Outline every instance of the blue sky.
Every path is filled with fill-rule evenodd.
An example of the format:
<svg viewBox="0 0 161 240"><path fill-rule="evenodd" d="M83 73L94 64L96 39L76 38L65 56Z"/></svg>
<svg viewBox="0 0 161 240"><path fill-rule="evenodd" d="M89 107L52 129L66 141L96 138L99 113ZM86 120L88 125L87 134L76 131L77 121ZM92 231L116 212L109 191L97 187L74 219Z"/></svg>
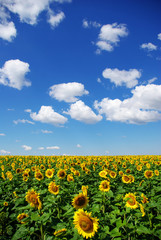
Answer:
<svg viewBox="0 0 161 240"><path fill-rule="evenodd" d="M0 155L64 155L124 155L161 154L161 137L160 133L161 125L161 21L161 2L157 0L130 0L107 0L34 0L1 0L0 5Z"/></svg>

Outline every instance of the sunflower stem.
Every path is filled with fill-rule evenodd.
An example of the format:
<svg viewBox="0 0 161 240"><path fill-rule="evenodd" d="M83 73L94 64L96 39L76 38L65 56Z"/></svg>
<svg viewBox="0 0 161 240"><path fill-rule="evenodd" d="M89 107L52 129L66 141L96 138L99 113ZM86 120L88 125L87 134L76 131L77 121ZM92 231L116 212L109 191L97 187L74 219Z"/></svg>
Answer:
<svg viewBox="0 0 161 240"><path fill-rule="evenodd" d="M41 240L45 240L44 239L43 226L42 222L40 226L41 239Z"/></svg>

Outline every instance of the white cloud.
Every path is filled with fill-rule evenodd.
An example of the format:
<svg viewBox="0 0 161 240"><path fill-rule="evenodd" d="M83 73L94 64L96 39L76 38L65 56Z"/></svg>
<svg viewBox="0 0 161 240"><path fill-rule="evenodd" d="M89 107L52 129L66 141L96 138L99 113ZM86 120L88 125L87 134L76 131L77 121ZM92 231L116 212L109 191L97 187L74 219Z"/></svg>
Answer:
<svg viewBox="0 0 161 240"><path fill-rule="evenodd" d="M79 144L76 145L77 148L81 148L82 146Z"/></svg>
<svg viewBox="0 0 161 240"><path fill-rule="evenodd" d="M161 40L161 33L158 34L158 39Z"/></svg>
<svg viewBox="0 0 161 240"><path fill-rule="evenodd" d="M0 149L0 153L6 155L10 154L10 152L2 149L1 151Z"/></svg>
<svg viewBox="0 0 161 240"><path fill-rule="evenodd" d="M35 121L39 121L43 123L46 123L51 124L57 126L61 124L65 124L67 122L67 118L54 111L54 109L50 106L41 106L41 107L38 113L34 112L35 113L30 113L30 117Z"/></svg>
<svg viewBox="0 0 161 240"><path fill-rule="evenodd" d="M55 15L50 8L50 4L54 2L61 3L59 4L66 2L70 3L72 1L70 0L26 0L1 0L3 8L5 7L6 9L15 14L18 14L19 17L21 22L24 22L28 24L33 25L37 24L40 13L46 10L49 16L49 21L48 21L53 27L57 26L64 17L64 13L62 12Z"/></svg>
<svg viewBox="0 0 161 240"><path fill-rule="evenodd" d="M46 130L41 130L41 132L45 134L50 134L54 132L47 130Z"/></svg>
<svg viewBox="0 0 161 240"><path fill-rule="evenodd" d="M114 83L116 86L120 86L124 85L128 88L131 88L137 85L138 84L138 80L141 76L141 72L136 69L131 69L128 71L124 70L120 70L116 68L115 69L107 68L103 71L103 73L102 74L104 78L110 79L110 82Z"/></svg>
<svg viewBox="0 0 161 240"><path fill-rule="evenodd" d="M57 14L56 14L50 9L48 12L48 17L49 15L48 22L51 26L53 28L57 27L63 20L65 17L65 15L62 11Z"/></svg>
<svg viewBox="0 0 161 240"><path fill-rule="evenodd" d="M31 109L26 109L23 111L30 113L31 113Z"/></svg>
<svg viewBox="0 0 161 240"><path fill-rule="evenodd" d="M106 118L106 120L111 121L118 121L127 123L138 124L142 124L144 123L157 121L161 120L161 103L160 105L161 99L161 85L147 84L149 85L144 86L142 85L137 87L130 92L134 95L130 98L128 98L122 101L118 99L116 99L112 100L108 98L104 98L101 102L95 101L94 105L97 110L98 110L100 114L105 114Z"/></svg>
<svg viewBox="0 0 161 240"><path fill-rule="evenodd" d="M0 84L18 89L19 90L21 90L24 86L28 87L31 86L31 82L29 82L26 78L25 80L25 75L30 71L29 68L29 64L21 61L18 59L14 60L10 60L6 61L3 67L1 68L0 69Z"/></svg>
<svg viewBox="0 0 161 240"><path fill-rule="evenodd" d="M9 111L14 111L16 109L10 108L6 109Z"/></svg>
<svg viewBox="0 0 161 240"><path fill-rule="evenodd" d="M96 53L100 54L101 52L101 50L110 51L108 52L113 51L114 47L109 43L105 41L98 41L96 44L96 45L98 48Z"/></svg>
<svg viewBox="0 0 161 240"><path fill-rule="evenodd" d="M0 38L1 38L7 41L11 42L14 38L15 37L16 37L17 32L15 26L13 22L8 20L10 17L8 13L6 12L4 7L0 6Z"/></svg>
<svg viewBox="0 0 161 240"><path fill-rule="evenodd" d="M13 13L18 14L21 22L24 22L32 25L37 23L37 19L39 15L42 11L47 10L50 2L52 1L48 0L24 0L2 0L3 5L10 11Z"/></svg>
<svg viewBox="0 0 161 240"><path fill-rule="evenodd" d="M97 78L97 82L100 83L102 82L100 78Z"/></svg>
<svg viewBox="0 0 161 240"><path fill-rule="evenodd" d="M12 121L14 122L14 124L22 123L26 124L24 123L35 124L34 122L24 119L20 119Z"/></svg>
<svg viewBox="0 0 161 240"><path fill-rule="evenodd" d="M101 24L97 23L99 22L93 21L88 21L85 19L83 19L83 21L82 25L84 28L88 28L93 27L97 28L101 27Z"/></svg>
<svg viewBox="0 0 161 240"><path fill-rule="evenodd" d="M68 82L70 83L65 83L54 85L50 87L49 95L53 98L57 99L58 101L73 102L77 101L79 99L76 97L79 97L83 95L87 95L89 93L88 91L84 89L84 85L80 83L76 82Z"/></svg>
<svg viewBox="0 0 161 240"><path fill-rule="evenodd" d="M150 84L157 80L157 77L155 77L153 78L148 80L149 85Z"/></svg>
<svg viewBox="0 0 161 240"><path fill-rule="evenodd" d="M90 107L86 106L80 99L79 101L75 102L77 103L71 104L70 108L67 112L63 112L71 116L71 118L88 124L93 124L98 122L101 121L102 117L103 116L97 115L95 114Z"/></svg>
<svg viewBox="0 0 161 240"><path fill-rule="evenodd" d="M141 46L142 49L147 49L149 51L157 50L157 46L151 43L143 43Z"/></svg>
<svg viewBox="0 0 161 240"><path fill-rule="evenodd" d="M4 23L0 23L0 38L1 38L7 41L11 42L13 39L14 38L16 37L17 32L15 26L13 22L2 22Z"/></svg>
<svg viewBox="0 0 161 240"><path fill-rule="evenodd" d="M32 150L32 147L30 146L24 145L20 146L26 151L28 151Z"/></svg>
<svg viewBox="0 0 161 240"><path fill-rule="evenodd" d="M39 147L38 150L44 150L44 147Z"/></svg>
<svg viewBox="0 0 161 240"><path fill-rule="evenodd" d="M51 147L46 147L46 149L51 150L57 150L61 148L58 146L49 146Z"/></svg>
<svg viewBox="0 0 161 240"><path fill-rule="evenodd" d="M3 133L0 133L0 136L7 136Z"/></svg>
<svg viewBox="0 0 161 240"><path fill-rule="evenodd" d="M124 24L120 24L115 23L111 24L103 25L101 28L96 45L97 46L99 51L105 50L106 51L111 51L115 48L113 47L118 45L117 44L120 40L121 37L126 37L128 35L128 31L126 25Z"/></svg>

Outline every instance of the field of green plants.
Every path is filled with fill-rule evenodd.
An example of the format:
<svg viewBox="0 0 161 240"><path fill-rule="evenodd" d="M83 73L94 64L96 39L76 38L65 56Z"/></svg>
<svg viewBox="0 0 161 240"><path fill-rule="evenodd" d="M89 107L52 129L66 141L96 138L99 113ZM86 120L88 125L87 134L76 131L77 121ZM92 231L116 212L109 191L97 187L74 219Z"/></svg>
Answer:
<svg viewBox="0 0 161 240"><path fill-rule="evenodd" d="M130 240L161 240L161 156L145 155L147 156L0 156L0 239L25 240L81 240L85 239L104 240L121 240L125 239Z"/></svg>

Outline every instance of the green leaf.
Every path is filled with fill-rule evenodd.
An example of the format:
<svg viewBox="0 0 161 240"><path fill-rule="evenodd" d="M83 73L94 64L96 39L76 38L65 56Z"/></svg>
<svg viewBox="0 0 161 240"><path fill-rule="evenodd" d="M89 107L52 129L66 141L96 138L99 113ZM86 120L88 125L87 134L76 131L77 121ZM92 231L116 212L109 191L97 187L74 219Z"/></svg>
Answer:
<svg viewBox="0 0 161 240"><path fill-rule="evenodd" d="M121 233L119 231L119 227L118 229L117 227L113 229L110 233L111 236L113 237L117 237L121 236Z"/></svg>
<svg viewBox="0 0 161 240"><path fill-rule="evenodd" d="M27 235L28 231L24 226L21 226L16 232L12 238L12 240L16 240L20 239L26 235Z"/></svg>
<svg viewBox="0 0 161 240"><path fill-rule="evenodd" d="M138 227L136 231L137 231L138 234L143 234L141 233L147 234L151 234L151 230L145 227L145 226L142 226Z"/></svg>
<svg viewBox="0 0 161 240"><path fill-rule="evenodd" d="M36 213L31 213L31 220L36 221L40 220L40 216Z"/></svg>

